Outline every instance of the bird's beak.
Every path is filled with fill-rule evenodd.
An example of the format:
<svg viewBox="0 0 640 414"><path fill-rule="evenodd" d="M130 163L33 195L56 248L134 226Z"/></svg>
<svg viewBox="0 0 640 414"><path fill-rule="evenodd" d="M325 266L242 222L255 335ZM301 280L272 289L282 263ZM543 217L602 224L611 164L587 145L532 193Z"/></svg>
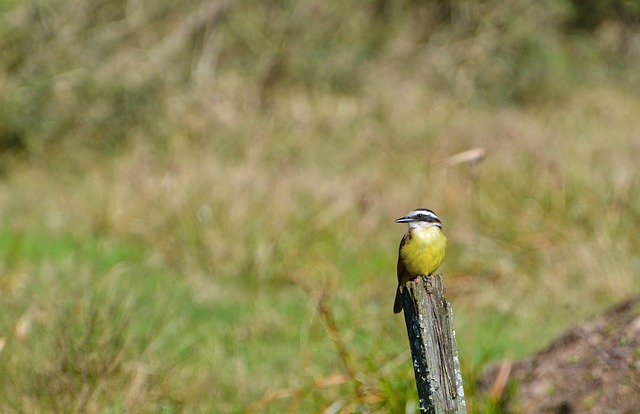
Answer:
<svg viewBox="0 0 640 414"><path fill-rule="evenodd" d="M399 218L394 221L397 223L404 223L411 222L414 220L411 218L409 218L405 216L406 217Z"/></svg>

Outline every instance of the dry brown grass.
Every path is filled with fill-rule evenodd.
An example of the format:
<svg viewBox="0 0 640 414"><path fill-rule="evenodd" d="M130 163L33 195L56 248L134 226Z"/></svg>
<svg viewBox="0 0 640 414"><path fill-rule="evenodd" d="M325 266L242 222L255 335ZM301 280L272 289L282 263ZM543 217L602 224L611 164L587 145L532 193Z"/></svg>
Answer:
<svg viewBox="0 0 640 414"><path fill-rule="evenodd" d="M491 7L474 32L461 28L417 34L400 19L379 23L389 32L361 31L360 25L305 28L305 16L344 16L343 8L301 3L291 19L269 21L242 4L228 4L223 19L205 5L150 10L120 8L116 26L106 4L98 7L91 36L64 54L24 55L23 78L3 72L11 80L1 89L14 111L36 101L31 117L0 116L26 140L23 154L10 157L0 187L1 245L6 254L0 265L0 298L8 310L0 315L0 368L12 374L0 377L0 387L12 390L1 412L40 412L55 404L65 412L221 411L314 412L325 410L393 412L410 408L415 394L403 323L391 313L397 243L403 231L391 221L415 207L431 207L442 217L451 244L444 267L472 409L483 407L472 383L487 361L526 354L551 340L561 330L638 291L636 235L640 225L637 170L639 105L623 68L605 64L599 50L583 55L594 74L578 72L582 41L563 37L555 28L532 40L540 25L537 5L528 7L523 26ZM82 15L46 14L40 21L16 5L10 28L33 22L40 36L52 27L51 39L32 39L25 29L14 35L41 48L58 47L68 33L85 31ZM476 162L450 163L450 157L472 148L482 148L487 156ZM74 56L100 56L83 66ZM364 22L371 10L362 9L353 21ZM483 13L471 10L470 23ZM51 72L37 71L47 61Z"/></svg>

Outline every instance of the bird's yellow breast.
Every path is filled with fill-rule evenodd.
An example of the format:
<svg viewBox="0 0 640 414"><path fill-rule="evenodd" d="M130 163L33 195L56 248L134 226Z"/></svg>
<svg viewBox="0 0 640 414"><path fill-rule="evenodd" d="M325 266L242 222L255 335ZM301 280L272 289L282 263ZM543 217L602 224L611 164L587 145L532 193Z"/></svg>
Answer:
<svg viewBox="0 0 640 414"><path fill-rule="evenodd" d="M429 275L434 273L439 267L444 260L447 240L444 234L440 228L436 226L416 228L411 230L411 238L401 249L400 253L405 265L407 271L413 275Z"/></svg>

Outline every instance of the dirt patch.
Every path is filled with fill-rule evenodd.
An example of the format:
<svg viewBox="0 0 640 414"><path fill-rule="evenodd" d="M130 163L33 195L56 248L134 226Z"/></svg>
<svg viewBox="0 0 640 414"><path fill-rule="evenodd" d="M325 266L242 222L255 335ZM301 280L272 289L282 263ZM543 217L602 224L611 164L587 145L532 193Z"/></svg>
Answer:
<svg viewBox="0 0 640 414"><path fill-rule="evenodd" d="M502 408L509 413L535 413L556 414L583 413L594 414L598 413L633 414L640 413L640 297L625 302L611 309L601 317L571 329L555 341L546 349L512 366L508 364L494 367L485 374L480 385L488 394L500 395Z"/></svg>

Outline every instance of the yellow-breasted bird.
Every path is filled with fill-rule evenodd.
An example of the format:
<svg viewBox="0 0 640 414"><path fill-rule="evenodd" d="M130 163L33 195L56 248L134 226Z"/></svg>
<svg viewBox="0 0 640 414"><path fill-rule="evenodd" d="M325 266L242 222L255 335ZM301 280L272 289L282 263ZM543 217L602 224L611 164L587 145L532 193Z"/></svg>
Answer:
<svg viewBox="0 0 640 414"><path fill-rule="evenodd" d="M400 287L409 281L421 275L427 276L433 274L439 267L444 260L447 240L442 230L442 223L433 211L425 208L419 208L396 220L397 223L408 223L408 230L400 242L397 269L398 286L395 294L394 313L402 312L402 304Z"/></svg>

